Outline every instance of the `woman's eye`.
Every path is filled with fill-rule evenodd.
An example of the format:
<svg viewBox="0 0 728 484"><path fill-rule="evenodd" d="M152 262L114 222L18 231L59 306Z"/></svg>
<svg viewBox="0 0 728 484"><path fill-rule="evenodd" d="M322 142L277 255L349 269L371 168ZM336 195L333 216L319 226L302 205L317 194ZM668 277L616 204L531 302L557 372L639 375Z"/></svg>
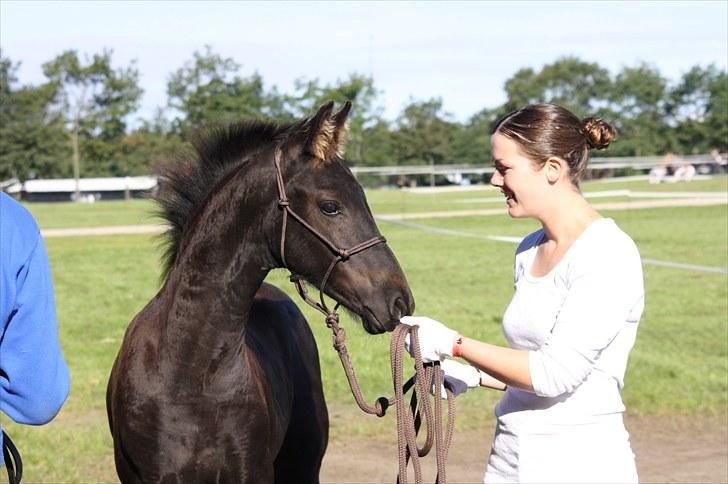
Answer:
<svg viewBox="0 0 728 484"><path fill-rule="evenodd" d="M326 215L332 216L340 213L340 209L339 205L335 202L331 201L324 201L319 204L321 211Z"/></svg>

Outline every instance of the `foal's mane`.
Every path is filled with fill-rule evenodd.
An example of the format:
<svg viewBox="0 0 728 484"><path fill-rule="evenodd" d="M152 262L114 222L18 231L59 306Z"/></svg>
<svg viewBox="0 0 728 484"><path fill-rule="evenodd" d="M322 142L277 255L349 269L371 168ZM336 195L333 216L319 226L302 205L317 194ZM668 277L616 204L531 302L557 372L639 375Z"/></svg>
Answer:
<svg viewBox="0 0 728 484"><path fill-rule="evenodd" d="M198 212L206 203L220 182L230 173L245 162L252 154L278 141L291 127L263 121L250 121L212 128L202 132L194 137L192 144L194 149L178 155L176 160L162 169L158 193L155 197L158 207L157 214L166 221L168 228L162 237L163 255L163 265L162 280L166 279L177 257L182 237L189 226L196 221Z"/></svg>

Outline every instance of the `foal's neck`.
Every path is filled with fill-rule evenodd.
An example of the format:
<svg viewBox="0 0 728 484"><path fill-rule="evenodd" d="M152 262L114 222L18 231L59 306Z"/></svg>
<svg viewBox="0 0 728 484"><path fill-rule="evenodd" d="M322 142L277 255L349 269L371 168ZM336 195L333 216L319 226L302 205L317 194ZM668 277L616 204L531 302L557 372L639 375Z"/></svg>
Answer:
<svg viewBox="0 0 728 484"><path fill-rule="evenodd" d="M271 224L265 215L275 200L274 181L254 184L255 180L269 180L269 176L254 167L243 167L225 181L200 211L196 220L190 222L194 226L181 243L178 259L170 274L166 289L171 304L167 322L168 335L173 338L192 338L201 349L206 345L216 347L216 339L233 343L243 337L254 296L271 268L275 265L266 240L266 224Z"/></svg>

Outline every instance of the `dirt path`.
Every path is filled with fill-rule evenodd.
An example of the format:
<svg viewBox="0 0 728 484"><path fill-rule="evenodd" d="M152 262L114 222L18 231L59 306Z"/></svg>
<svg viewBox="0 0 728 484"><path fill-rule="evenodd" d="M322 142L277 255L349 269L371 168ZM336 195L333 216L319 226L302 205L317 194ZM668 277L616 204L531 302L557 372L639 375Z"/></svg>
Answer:
<svg viewBox="0 0 728 484"><path fill-rule="evenodd" d="M642 416L628 416L625 421L631 435L633 449L637 457L638 472L642 483L662 483L679 482L702 483L728 483L728 421L726 417ZM348 439L337 439L331 442L324 461L321 477L322 483L395 483L397 471L396 435L393 429L391 439L384 436L365 440L356 438ZM493 432L491 428L456 432L448 459L447 474L449 483L480 483L489 451ZM426 460L424 467L426 482L433 483L435 478L434 451Z"/></svg>

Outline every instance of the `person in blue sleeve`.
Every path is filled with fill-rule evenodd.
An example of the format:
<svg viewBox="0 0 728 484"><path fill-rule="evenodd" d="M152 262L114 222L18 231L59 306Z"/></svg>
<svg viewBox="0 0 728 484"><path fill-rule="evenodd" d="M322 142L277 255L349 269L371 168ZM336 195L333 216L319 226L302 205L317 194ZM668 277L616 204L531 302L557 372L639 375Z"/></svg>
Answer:
<svg viewBox="0 0 728 484"><path fill-rule="evenodd" d="M52 420L59 411L68 394L70 382L69 372L60 348L51 274L46 249L37 224L30 213L20 204L4 193L0 194L0 411L19 424L42 425ZM4 448L2 432L0 434L0 448Z"/></svg>

